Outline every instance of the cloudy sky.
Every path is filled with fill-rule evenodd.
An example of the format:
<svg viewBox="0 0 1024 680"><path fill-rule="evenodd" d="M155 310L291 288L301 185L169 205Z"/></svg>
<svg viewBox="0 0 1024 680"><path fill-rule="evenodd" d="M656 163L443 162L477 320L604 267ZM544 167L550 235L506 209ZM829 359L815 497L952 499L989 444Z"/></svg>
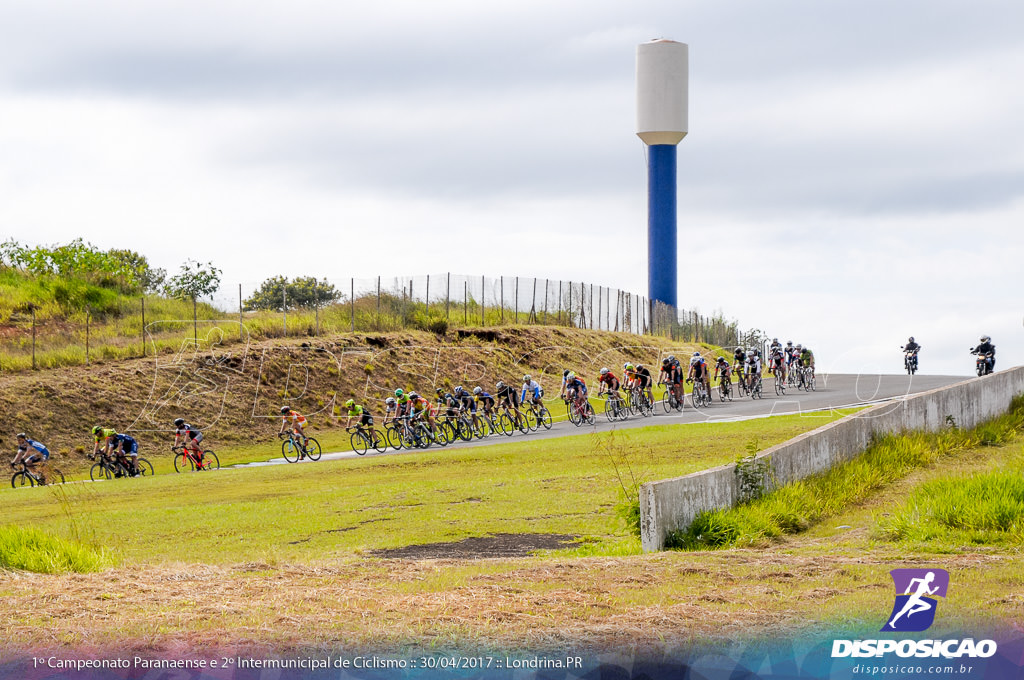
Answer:
<svg viewBox="0 0 1024 680"><path fill-rule="evenodd" d="M901 345L911 333L923 344L922 371L960 374L974 366L967 351L983 332L994 336L1001 368L1024 362L1024 238L1024 34L1024 5L1009 2L756 0L728 2L644 1L319 1L0 1L0 236L47 244L82 236L99 246L135 248L172 271L187 257L214 261L231 288L279 274L335 278L437 272L562 277L646 292L646 169L643 145L635 135L635 52L637 44L662 36L690 44L690 133L679 148L680 302L813 347L826 370L899 371Z"/></svg>

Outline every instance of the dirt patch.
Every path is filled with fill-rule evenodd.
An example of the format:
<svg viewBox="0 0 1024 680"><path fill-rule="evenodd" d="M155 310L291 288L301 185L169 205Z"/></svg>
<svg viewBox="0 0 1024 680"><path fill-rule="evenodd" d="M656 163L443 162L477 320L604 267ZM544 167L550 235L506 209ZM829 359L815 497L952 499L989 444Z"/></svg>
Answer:
<svg viewBox="0 0 1024 680"><path fill-rule="evenodd" d="M570 546L579 540L578 536L558 534L495 534L490 536L468 538L461 541L413 545L400 548L374 550L369 554L387 559L475 559L517 557L527 556L537 550L555 550Z"/></svg>

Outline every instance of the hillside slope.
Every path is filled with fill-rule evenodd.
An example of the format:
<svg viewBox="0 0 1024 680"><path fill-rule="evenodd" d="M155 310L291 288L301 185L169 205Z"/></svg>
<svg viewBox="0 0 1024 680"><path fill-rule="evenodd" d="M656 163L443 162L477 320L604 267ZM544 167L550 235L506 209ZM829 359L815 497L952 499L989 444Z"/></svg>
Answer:
<svg viewBox="0 0 1024 680"><path fill-rule="evenodd" d="M143 451L167 448L174 418L181 417L198 426L219 446L271 439L279 426L278 411L284 403L309 416L313 430L338 426L335 418L347 398L362 400L379 413L381 400L397 387L419 390L432 400L435 388L482 385L491 388L498 379L517 385L525 372L537 379L551 397L557 394L563 368L571 368L593 382L602 365L618 371L626 360L656 367L663 355L673 353L681 357L707 346L675 343L665 338L557 327L510 326L495 328L461 329L444 337L410 331L385 334L347 334L327 338L281 339L221 346L219 331L212 331L196 346L190 342L152 357L27 373L0 375L0 406L7 415L0 426L0 438L13 448L13 434L24 431L75 463L93 446L89 429L98 424L135 435Z"/></svg>

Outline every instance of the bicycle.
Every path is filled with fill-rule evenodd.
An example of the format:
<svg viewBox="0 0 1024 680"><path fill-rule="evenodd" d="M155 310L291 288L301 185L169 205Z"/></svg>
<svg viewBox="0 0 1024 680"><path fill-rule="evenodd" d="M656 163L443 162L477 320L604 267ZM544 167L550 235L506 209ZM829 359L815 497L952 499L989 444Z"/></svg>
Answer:
<svg viewBox="0 0 1024 680"><path fill-rule="evenodd" d="M693 389L691 392L691 400L695 408L706 407L710 406L712 402L710 394L709 394L703 381L688 379L687 382L693 383Z"/></svg>
<svg viewBox="0 0 1024 680"><path fill-rule="evenodd" d="M109 480L115 478L132 476L130 469L120 460L115 457L108 456L105 451L100 451L98 460L90 469L90 477L91 481ZM151 476L155 474L153 467L149 461L142 457L137 457L136 462L138 469L138 476ZM95 460L94 456L88 457Z"/></svg>
<svg viewBox="0 0 1024 680"><path fill-rule="evenodd" d="M578 398L574 391L566 400L566 404L569 418L572 423L578 427L586 423L593 424L597 421L593 408L586 397Z"/></svg>
<svg viewBox="0 0 1024 680"><path fill-rule="evenodd" d="M719 387L719 396L721 402L729 401L733 401L731 385L732 386L730 375L729 377L723 373L720 378Z"/></svg>
<svg viewBox="0 0 1024 680"><path fill-rule="evenodd" d="M345 430L351 434L350 443L353 451L360 455L365 455L370 447L381 453L386 452L388 444L386 437L374 429L372 440L370 433L361 424L349 427Z"/></svg>
<svg viewBox="0 0 1024 680"><path fill-rule="evenodd" d="M665 384L659 381L658 386L665 385L666 389L661 401L665 412L669 413L673 410L682 411L684 407L684 401L678 398L671 386Z"/></svg>
<svg viewBox="0 0 1024 680"><path fill-rule="evenodd" d="M286 461L290 463L298 462L301 459L307 457L312 461L316 461L320 459L322 452L321 448L317 440L311 437L304 437L305 443L300 442L301 438L293 432L279 433L278 437L285 440L282 443L282 454Z"/></svg>
<svg viewBox="0 0 1024 680"><path fill-rule="evenodd" d="M748 392L752 399L759 399L763 398L762 391L762 379L760 374L753 374L752 384L748 388Z"/></svg>
<svg viewBox="0 0 1024 680"><path fill-rule="evenodd" d="M785 396L785 381L780 370L775 370L775 391L778 396Z"/></svg>
<svg viewBox="0 0 1024 680"><path fill-rule="evenodd" d="M37 472L30 468L24 461L20 461L16 464L21 466L21 469L17 471L12 475L11 484L13 488L30 487L37 485L43 486L47 485L64 484L65 480L63 473L59 469L51 467L48 463L44 462L41 471Z"/></svg>
<svg viewBox="0 0 1024 680"><path fill-rule="evenodd" d="M190 449L183 446L171 447L171 451L175 453L174 460L174 466L177 473L185 471L192 471L213 470L220 469L219 457L211 450L203 450L201 453L201 458L197 458L194 452Z"/></svg>
<svg viewBox="0 0 1024 680"><path fill-rule="evenodd" d="M629 417L629 409L620 396L610 391L605 393L605 404L604 411L607 418L611 423L617 420L623 420Z"/></svg>
<svg viewBox="0 0 1024 680"><path fill-rule="evenodd" d="M553 424L550 412L543 404L539 404L535 402L529 401L527 403L530 407L528 413L532 413L534 419L538 426L532 429L537 429L541 426L548 430L550 430Z"/></svg>
<svg viewBox="0 0 1024 680"><path fill-rule="evenodd" d="M531 429L525 416L519 408L514 408L506 401L501 404L502 416L502 422L506 416L512 427L519 430L522 434L527 434Z"/></svg>

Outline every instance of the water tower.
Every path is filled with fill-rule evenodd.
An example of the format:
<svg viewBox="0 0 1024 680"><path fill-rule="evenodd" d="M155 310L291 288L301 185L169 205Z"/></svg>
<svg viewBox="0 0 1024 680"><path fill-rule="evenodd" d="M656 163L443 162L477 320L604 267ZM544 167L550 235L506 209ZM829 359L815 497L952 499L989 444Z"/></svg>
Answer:
<svg viewBox="0 0 1024 680"><path fill-rule="evenodd" d="M637 134L648 147L648 268L649 299L677 307L677 145L688 133L688 45L665 39L659 39L637 46Z"/></svg>

